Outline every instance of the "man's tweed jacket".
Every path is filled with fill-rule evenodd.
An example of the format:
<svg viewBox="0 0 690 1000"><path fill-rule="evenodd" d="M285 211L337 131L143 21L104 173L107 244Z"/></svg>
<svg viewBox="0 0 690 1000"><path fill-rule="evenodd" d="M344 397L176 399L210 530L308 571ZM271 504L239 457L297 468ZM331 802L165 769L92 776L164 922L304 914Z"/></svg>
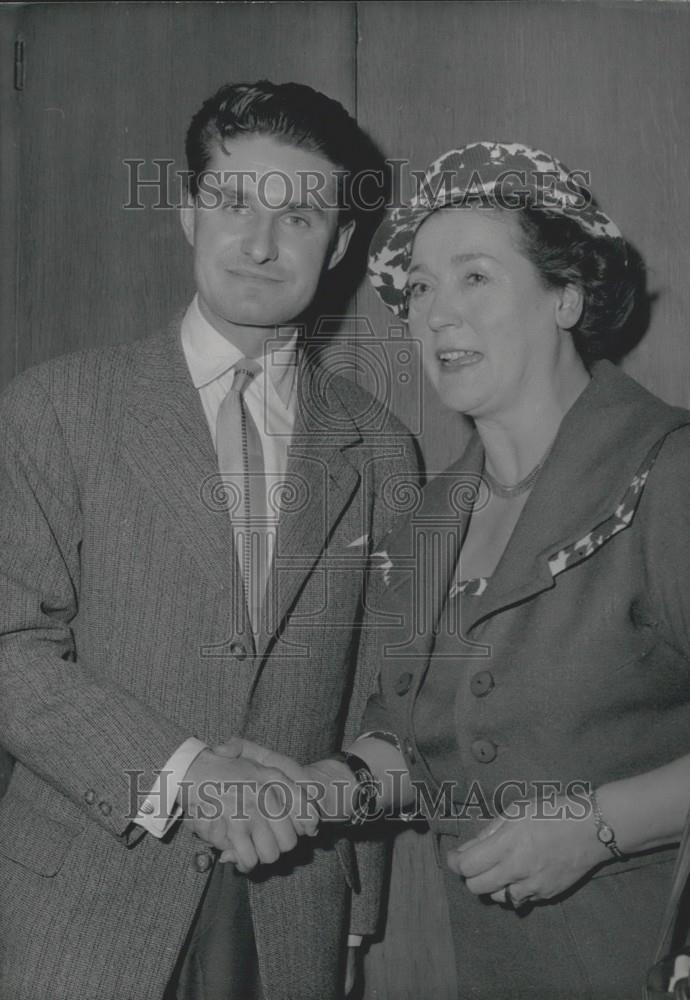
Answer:
<svg viewBox="0 0 690 1000"><path fill-rule="evenodd" d="M130 823L133 805L128 772L139 772L138 787L145 791L166 759L191 734L213 745L239 733L306 763L327 755L355 735L377 663L363 655L355 672L363 574L368 554L395 517L396 478L417 469L413 445L405 429L353 383L306 365L299 378L299 410L291 448L272 579L278 629L254 643L247 621L227 511L208 427L175 331L127 345L70 356L40 366L16 378L0 401L0 740L17 761L0 809L0 996L5 1000L159 1000L210 875L213 856L182 822L161 842ZM348 928L348 884L354 891L352 930L373 931L378 905L378 862L359 870L350 842L333 840L318 847L302 845L272 871L250 879L250 897L266 1000L323 1000L338 995L339 962Z"/></svg>

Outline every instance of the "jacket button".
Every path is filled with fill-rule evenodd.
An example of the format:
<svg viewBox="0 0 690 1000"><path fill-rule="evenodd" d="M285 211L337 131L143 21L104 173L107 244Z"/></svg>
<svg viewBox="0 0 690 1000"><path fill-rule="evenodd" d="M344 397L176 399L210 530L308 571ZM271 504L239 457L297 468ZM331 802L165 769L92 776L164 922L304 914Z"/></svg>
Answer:
<svg viewBox="0 0 690 1000"><path fill-rule="evenodd" d="M486 696L495 686L495 681L491 672L484 670L473 675L470 682L470 689L472 694L478 698Z"/></svg>
<svg viewBox="0 0 690 1000"><path fill-rule="evenodd" d="M105 816L110 815L112 811L112 807L110 803L105 801L101 801L98 806L101 813Z"/></svg>
<svg viewBox="0 0 690 1000"><path fill-rule="evenodd" d="M194 865L195 870L201 873L206 872L210 867L212 863L212 856L207 852L200 852L195 855L194 860Z"/></svg>
<svg viewBox="0 0 690 1000"><path fill-rule="evenodd" d="M403 672L396 678L395 685L395 691L400 696L404 696L410 689L413 677L412 673L408 672Z"/></svg>
<svg viewBox="0 0 690 1000"><path fill-rule="evenodd" d="M410 762L412 764L416 763L416 756L413 745L410 739L408 738L404 740L403 747L404 751Z"/></svg>
<svg viewBox="0 0 690 1000"><path fill-rule="evenodd" d="M233 642L230 647L230 652L232 656L238 660L242 660L246 659L247 655L247 651L245 647L242 643L238 642Z"/></svg>
<svg viewBox="0 0 690 1000"><path fill-rule="evenodd" d="M145 800L142 804L140 808L140 812L145 815L151 815L154 811L154 805L151 801Z"/></svg>
<svg viewBox="0 0 690 1000"><path fill-rule="evenodd" d="M497 755L497 747L493 742L487 739L476 739L471 746L471 752L476 760L483 763L488 763L494 761Z"/></svg>
<svg viewBox="0 0 690 1000"><path fill-rule="evenodd" d="M93 805L96 800L96 792L92 789L88 789L84 794L84 798L85 802L89 805Z"/></svg>

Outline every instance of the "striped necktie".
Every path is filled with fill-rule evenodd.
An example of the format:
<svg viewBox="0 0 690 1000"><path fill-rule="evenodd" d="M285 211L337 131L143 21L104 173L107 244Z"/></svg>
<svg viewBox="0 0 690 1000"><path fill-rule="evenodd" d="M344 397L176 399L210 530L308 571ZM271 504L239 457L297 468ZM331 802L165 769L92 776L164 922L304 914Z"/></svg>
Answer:
<svg viewBox="0 0 690 1000"><path fill-rule="evenodd" d="M218 411L216 426L216 446L219 470L228 490L234 540L243 580L247 607L255 634L260 631L261 613L266 587L271 554L269 548L271 525L267 509L265 464L261 437L245 401L246 389L261 370L260 362L250 359L241 359L235 366L233 382Z"/></svg>

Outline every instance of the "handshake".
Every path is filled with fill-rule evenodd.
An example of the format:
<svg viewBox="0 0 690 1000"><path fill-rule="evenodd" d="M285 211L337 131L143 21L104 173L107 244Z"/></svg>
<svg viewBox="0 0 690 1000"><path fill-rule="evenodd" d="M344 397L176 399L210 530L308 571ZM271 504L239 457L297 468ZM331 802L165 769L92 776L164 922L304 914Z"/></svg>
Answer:
<svg viewBox="0 0 690 1000"><path fill-rule="evenodd" d="M241 873L248 873L260 863L270 864L295 847L299 836L315 836L322 818L346 821L352 812L352 797L357 781L348 766L333 758L303 767L290 758L240 738L233 738L226 744L202 751L187 770L185 811L196 835L221 852L220 862L232 862Z"/></svg>

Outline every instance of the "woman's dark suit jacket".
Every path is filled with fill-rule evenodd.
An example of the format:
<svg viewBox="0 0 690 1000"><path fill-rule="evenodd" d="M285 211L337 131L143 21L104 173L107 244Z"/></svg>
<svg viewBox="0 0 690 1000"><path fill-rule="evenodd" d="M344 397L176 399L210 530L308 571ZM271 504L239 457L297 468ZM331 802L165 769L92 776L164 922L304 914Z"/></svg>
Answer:
<svg viewBox="0 0 690 1000"><path fill-rule="evenodd" d="M653 769L690 751L690 412L664 404L608 362L595 365L592 380L562 421L557 439L496 570L481 596L454 596L453 581L463 577L455 563L466 522L467 498L475 490L484 457L476 434L460 462L430 483L409 523L389 537L378 555L379 593L372 617L379 634L381 664L379 692L369 703L363 731L381 729L397 732L412 776L437 795L440 781L453 781L456 811L470 794L481 804L462 819L430 819L431 829L469 839L483 821L481 806L506 782L585 782L595 786ZM604 865L597 874L637 870L674 853L666 850ZM519 793L515 787L504 796L504 804Z"/></svg>

